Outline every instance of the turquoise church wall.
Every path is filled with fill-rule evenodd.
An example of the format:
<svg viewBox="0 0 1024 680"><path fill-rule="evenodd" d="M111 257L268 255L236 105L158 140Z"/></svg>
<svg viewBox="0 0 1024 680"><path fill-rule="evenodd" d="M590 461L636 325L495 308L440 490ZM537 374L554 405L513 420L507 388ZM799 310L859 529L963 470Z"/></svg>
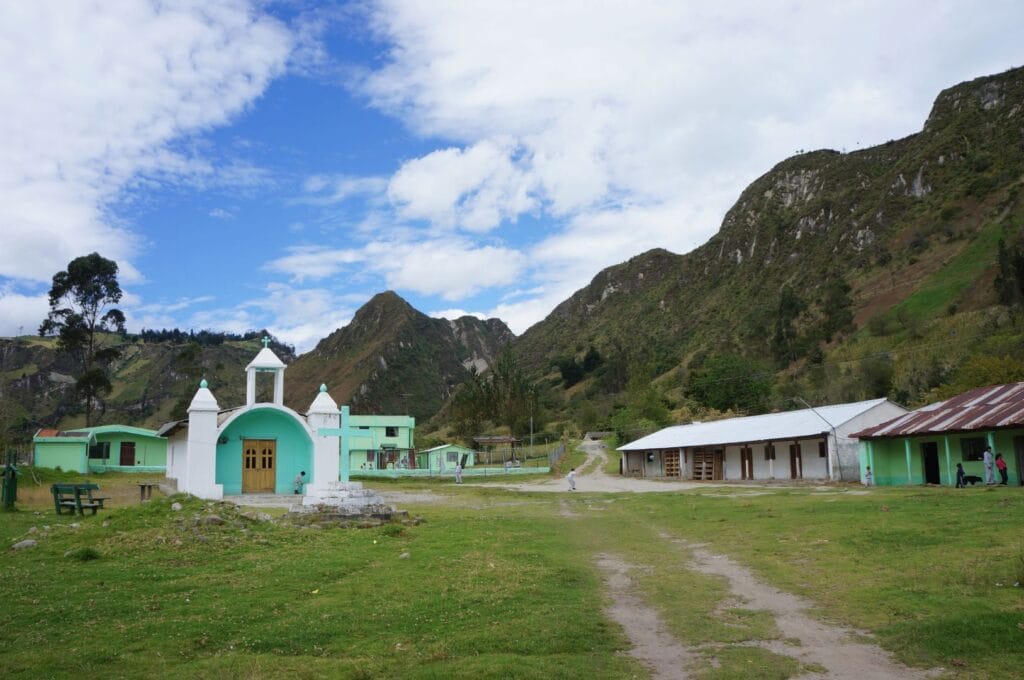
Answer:
<svg viewBox="0 0 1024 680"><path fill-rule="evenodd" d="M1008 485L1021 485L1021 473L1015 449L1015 439L1024 436L1024 429L1011 429L991 432L974 432L950 434L942 434L904 438L865 440L860 442L860 462L862 477L867 466L871 465L875 484L881 486L925 484L923 443L936 443L941 485L955 485L956 464L961 462L966 475L974 475L984 478L984 466L982 461L963 461L962 439L983 437L992 445L993 454L1002 453L1008 468ZM907 452L906 441L909 441L910 462L908 475ZM946 453L947 440L949 448L948 463ZM997 483L1000 476L995 472Z"/></svg>
<svg viewBox="0 0 1024 680"><path fill-rule="evenodd" d="M284 494L293 492L293 479L302 471L306 472L306 484L313 483L313 442L301 424L291 414L272 408L256 408L239 416L221 432L221 439L226 439L225 443L217 445L215 482L222 485L225 495L242 494L242 444L245 439L276 440L275 493Z"/></svg>

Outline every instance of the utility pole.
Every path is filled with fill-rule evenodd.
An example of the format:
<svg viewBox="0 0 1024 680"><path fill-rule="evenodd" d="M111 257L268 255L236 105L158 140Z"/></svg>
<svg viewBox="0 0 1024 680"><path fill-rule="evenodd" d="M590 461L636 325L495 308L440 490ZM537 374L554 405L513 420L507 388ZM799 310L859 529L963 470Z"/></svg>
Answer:
<svg viewBox="0 0 1024 680"><path fill-rule="evenodd" d="M832 441L834 442L836 455L836 463L838 467L839 480L843 482L843 476L842 465L838 445L839 445L837 432L835 426L820 414L817 410L801 397L798 396L793 398L798 401L812 411L817 417L828 425L831 430L832 436ZM829 480L834 482L832 472L832 455L826 442L826 455L827 469Z"/></svg>

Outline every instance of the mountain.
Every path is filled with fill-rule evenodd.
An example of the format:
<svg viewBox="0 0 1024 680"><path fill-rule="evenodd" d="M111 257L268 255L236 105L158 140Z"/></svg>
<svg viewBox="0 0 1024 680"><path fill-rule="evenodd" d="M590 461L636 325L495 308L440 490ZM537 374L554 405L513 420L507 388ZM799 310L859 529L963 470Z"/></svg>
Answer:
<svg viewBox="0 0 1024 680"><path fill-rule="evenodd" d="M667 394L680 396L686 375L711 355L741 355L781 371L776 391L825 399L855 398L887 387L890 394L912 402L923 397L974 353L1019 354L1022 338L1019 317L998 304L995 289L1000 238L1019 250L1024 226L1024 68L950 87L939 95L920 133L848 154L826 149L802 154L784 160L751 184L727 213L718 233L702 246L682 256L657 248L605 270L512 343L514 353L533 375L558 383L557 363L581 358L592 346L604 359L645 371ZM598 369L570 394L595 397L625 387ZM874 379L878 370L888 373L888 382Z"/></svg>
<svg viewBox="0 0 1024 680"><path fill-rule="evenodd" d="M515 337L499 319L482 320L468 316L453 320L431 318L416 310L394 292L387 291L376 295L357 311L350 323L319 342L313 350L299 357L285 372L286 400L294 409L305 410L321 383L326 384L332 397L340 404L347 402L356 413L407 413L421 419L435 415L456 387L471 376L471 370L483 371L492 363L498 352Z"/></svg>
<svg viewBox="0 0 1024 680"><path fill-rule="evenodd" d="M150 340L107 336L104 341L118 347L122 356L111 365L112 393L104 399L97 413L97 423L120 423L153 428L183 414L202 377L209 381L221 403L233 404L245 401L244 368L260 349L259 333L248 339L223 340L217 334L201 333L203 344L190 339L190 334L177 332L176 339ZM0 442L23 440L40 427L75 427L84 425L84 417L73 389L75 367L68 356L57 352L55 338L28 337L0 338ZM289 348L275 344L273 348L286 362L295 359Z"/></svg>

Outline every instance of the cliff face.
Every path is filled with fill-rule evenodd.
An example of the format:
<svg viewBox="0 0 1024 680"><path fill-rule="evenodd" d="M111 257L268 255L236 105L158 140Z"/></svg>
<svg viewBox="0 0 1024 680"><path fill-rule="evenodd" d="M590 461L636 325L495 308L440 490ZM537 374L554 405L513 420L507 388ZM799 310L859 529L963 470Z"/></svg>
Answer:
<svg viewBox="0 0 1024 680"><path fill-rule="evenodd" d="M350 324L337 330L292 364L286 372L286 394L295 409L305 410L304 395L313 395L321 383L326 383L333 398L339 403L348 403L357 413L407 413L421 419L428 418L438 411L456 387L468 378L471 370L483 371L491 364L498 351L514 337L505 324L496 318L483 321L473 317L464 317L452 321L431 318L419 312L392 291L375 296L357 311Z"/></svg>

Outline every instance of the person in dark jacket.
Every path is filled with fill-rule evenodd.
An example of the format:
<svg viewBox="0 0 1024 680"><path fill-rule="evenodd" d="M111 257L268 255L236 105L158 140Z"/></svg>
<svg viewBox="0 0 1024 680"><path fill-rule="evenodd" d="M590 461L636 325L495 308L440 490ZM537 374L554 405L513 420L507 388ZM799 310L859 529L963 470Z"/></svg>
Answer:
<svg viewBox="0 0 1024 680"><path fill-rule="evenodd" d="M956 488L966 488L965 478L965 472L961 463L957 463L956 468Z"/></svg>

